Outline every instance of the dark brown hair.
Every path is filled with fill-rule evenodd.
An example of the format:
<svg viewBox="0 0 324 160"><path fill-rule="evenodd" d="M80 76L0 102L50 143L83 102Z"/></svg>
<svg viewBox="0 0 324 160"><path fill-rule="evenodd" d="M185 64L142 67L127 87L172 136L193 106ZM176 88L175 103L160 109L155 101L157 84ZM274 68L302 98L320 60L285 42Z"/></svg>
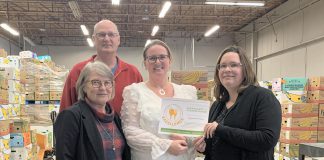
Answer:
<svg viewBox="0 0 324 160"><path fill-rule="evenodd" d="M241 92L249 86L251 85L258 86L256 75L253 70L251 61L247 58L245 50L238 46L229 46L223 50L218 58L215 71L214 79L215 83L214 94L216 101L220 101L227 102L229 99L229 94L225 87L221 84L219 77L219 71L217 68L218 64L219 65L223 55L229 52L233 52L238 54L240 59L241 65L242 63L243 80L237 92L239 93Z"/></svg>

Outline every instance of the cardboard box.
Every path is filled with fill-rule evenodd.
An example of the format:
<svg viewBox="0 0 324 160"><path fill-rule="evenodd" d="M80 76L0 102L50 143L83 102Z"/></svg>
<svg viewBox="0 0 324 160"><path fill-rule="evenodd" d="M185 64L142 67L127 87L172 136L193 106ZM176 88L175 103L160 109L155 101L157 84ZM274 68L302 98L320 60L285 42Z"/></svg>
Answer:
<svg viewBox="0 0 324 160"><path fill-rule="evenodd" d="M306 78L292 78L284 77L286 78L282 78L282 91L306 91L307 89L307 85L308 79Z"/></svg>
<svg viewBox="0 0 324 160"><path fill-rule="evenodd" d="M26 92L26 100L35 100L35 92Z"/></svg>
<svg viewBox="0 0 324 160"><path fill-rule="evenodd" d="M57 92L53 91L50 91L50 100L60 100L62 95L62 92L61 91Z"/></svg>
<svg viewBox="0 0 324 160"><path fill-rule="evenodd" d="M292 157L298 157L299 155L299 144L293 144L281 143L280 148L280 153L285 156Z"/></svg>
<svg viewBox="0 0 324 160"><path fill-rule="evenodd" d="M307 98L308 96L308 101L306 102L311 103L324 103L324 91L318 90L314 90L316 91L308 91Z"/></svg>
<svg viewBox="0 0 324 160"><path fill-rule="evenodd" d="M0 120L7 120L9 117L10 112L9 114L10 111L9 110L9 106L7 105L0 105Z"/></svg>
<svg viewBox="0 0 324 160"><path fill-rule="evenodd" d="M11 151L11 155L10 159L15 160L27 160L28 158L28 150L26 148L22 147L12 147Z"/></svg>
<svg viewBox="0 0 324 160"><path fill-rule="evenodd" d="M309 85L308 90L312 90L310 91L317 90L324 90L324 77L322 76L320 77L313 77L309 78Z"/></svg>
<svg viewBox="0 0 324 160"><path fill-rule="evenodd" d="M19 94L22 90L22 87L20 83L20 81L14 80L8 80L8 87L9 91L14 92L18 92Z"/></svg>
<svg viewBox="0 0 324 160"><path fill-rule="evenodd" d="M280 78L274 78L272 81L272 91L276 92L281 91L282 91L282 81L281 83L282 79Z"/></svg>
<svg viewBox="0 0 324 160"><path fill-rule="evenodd" d="M318 124L318 118L317 116L315 117L306 117L300 118L286 117L282 117L282 129L299 130L317 130Z"/></svg>
<svg viewBox="0 0 324 160"><path fill-rule="evenodd" d="M282 116L285 117L313 117L318 116L318 112L319 104L317 103L283 103L285 104L281 104Z"/></svg>
<svg viewBox="0 0 324 160"><path fill-rule="evenodd" d="M324 131L318 131L318 142L324 143Z"/></svg>
<svg viewBox="0 0 324 160"><path fill-rule="evenodd" d="M11 79L20 80L20 73L19 69L12 67L0 67L0 74L2 75L6 75L5 78L6 76L8 80Z"/></svg>
<svg viewBox="0 0 324 160"><path fill-rule="evenodd" d="M324 104L319 104L319 117L324 117Z"/></svg>
<svg viewBox="0 0 324 160"><path fill-rule="evenodd" d="M10 136L10 146L13 147L23 147L28 145L31 144L31 138L30 131L22 133L11 133Z"/></svg>
<svg viewBox="0 0 324 160"><path fill-rule="evenodd" d="M178 84L191 84L189 85L195 84L201 82L208 82L208 72L206 71L172 71L171 74L171 82Z"/></svg>
<svg viewBox="0 0 324 160"><path fill-rule="evenodd" d="M42 149L47 149L49 148L48 139L48 134L44 133L36 133L36 137L37 145Z"/></svg>
<svg viewBox="0 0 324 160"><path fill-rule="evenodd" d="M29 132L30 130L30 126L28 121L27 120L19 119L15 119L14 118L13 123L10 124L10 132L13 133L18 133Z"/></svg>
<svg viewBox="0 0 324 160"><path fill-rule="evenodd" d="M0 120L0 127L1 125L0 130L0 137L7 135L10 133L10 121L8 120Z"/></svg>
<svg viewBox="0 0 324 160"><path fill-rule="evenodd" d="M35 100L40 101L48 101L49 99L49 92L35 92Z"/></svg>
<svg viewBox="0 0 324 160"><path fill-rule="evenodd" d="M8 103L13 104L18 104L20 102L20 98L18 97L20 97L20 93L16 92L10 92L9 90L8 94L9 92L9 96Z"/></svg>
<svg viewBox="0 0 324 160"><path fill-rule="evenodd" d="M8 104L9 100L9 95L8 90L4 90L0 89L0 104Z"/></svg>
<svg viewBox="0 0 324 160"><path fill-rule="evenodd" d="M5 76L4 78L1 74L0 77L0 89L3 90L8 90L9 89L8 80L8 78L7 80Z"/></svg>
<svg viewBox="0 0 324 160"><path fill-rule="evenodd" d="M261 87L271 90L272 90L272 81L259 81L260 88Z"/></svg>
<svg viewBox="0 0 324 160"><path fill-rule="evenodd" d="M280 91L276 92L273 92L275 96L281 104L282 103L306 103L307 99L307 91Z"/></svg>
<svg viewBox="0 0 324 160"><path fill-rule="evenodd" d="M280 135L280 142L285 143L290 143L288 144L295 143L312 143L317 142L317 130L311 131L293 130L286 130L282 129Z"/></svg>

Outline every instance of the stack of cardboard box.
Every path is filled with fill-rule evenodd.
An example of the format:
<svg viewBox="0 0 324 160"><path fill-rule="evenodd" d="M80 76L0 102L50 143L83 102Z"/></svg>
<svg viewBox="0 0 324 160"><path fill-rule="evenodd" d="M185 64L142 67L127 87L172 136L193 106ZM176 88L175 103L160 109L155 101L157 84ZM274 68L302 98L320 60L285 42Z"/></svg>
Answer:
<svg viewBox="0 0 324 160"><path fill-rule="evenodd" d="M197 93L198 99L205 100L209 100L208 97L209 93L208 92L208 79L207 81L208 72L206 71L172 71L171 74L171 82L178 84L183 84L195 86L197 90Z"/></svg>

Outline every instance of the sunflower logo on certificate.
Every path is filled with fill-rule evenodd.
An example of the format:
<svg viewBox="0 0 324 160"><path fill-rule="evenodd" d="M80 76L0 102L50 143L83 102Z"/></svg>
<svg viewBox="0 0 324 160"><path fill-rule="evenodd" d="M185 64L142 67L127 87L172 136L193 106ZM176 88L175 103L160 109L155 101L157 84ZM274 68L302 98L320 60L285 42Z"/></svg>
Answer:
<svg viewBox="0 0 324 160"><path fill-rule="evenodd" d="M165 123L171 126L177 126L182 124L183 120L183 113L182 108L175 104L171 104L167 106L164 109L163 113L162 118L164 122Z"/></svg>

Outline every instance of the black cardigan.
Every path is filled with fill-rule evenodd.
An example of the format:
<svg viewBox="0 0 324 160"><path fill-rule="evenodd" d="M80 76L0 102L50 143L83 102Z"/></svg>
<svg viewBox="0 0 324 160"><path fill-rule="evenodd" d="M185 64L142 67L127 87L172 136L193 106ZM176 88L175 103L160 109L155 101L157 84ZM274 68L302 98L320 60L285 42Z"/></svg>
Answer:
<svg viewBox="0 0 324 160"><path fill-rule="evenodd" d="M67 109L62 111L58 116L54 125L54 132L56 139L56 159L59 160L104 160L104 153L102 141L100 134L98 130L95 122L95 118L88 104L84 101L79 101L71 107ZM114 122L121 133L124 139L125 143L125 148L123 152L123 160L130 160L130 149L126 142L121 126L121 122L117 114L115 114Z"/></svg>
<svg viewBox="0 0 324 160"><path fill-rule="evenodd" d="M218 141L212 141L215 139L206 139L207 146L205 152L206 156L205 160L274 160L274 147L279 139L281 126L281 108L280 104L271 91L260 87L250 86L240 93L236 102L226 115L224 119L224 125L219 124L213 136L219 137ZM209 122L213 122L225 106L225 102L214 102L210 110L209 117ZM211 149L211 145L215 146L214 150Z"/></svg>

